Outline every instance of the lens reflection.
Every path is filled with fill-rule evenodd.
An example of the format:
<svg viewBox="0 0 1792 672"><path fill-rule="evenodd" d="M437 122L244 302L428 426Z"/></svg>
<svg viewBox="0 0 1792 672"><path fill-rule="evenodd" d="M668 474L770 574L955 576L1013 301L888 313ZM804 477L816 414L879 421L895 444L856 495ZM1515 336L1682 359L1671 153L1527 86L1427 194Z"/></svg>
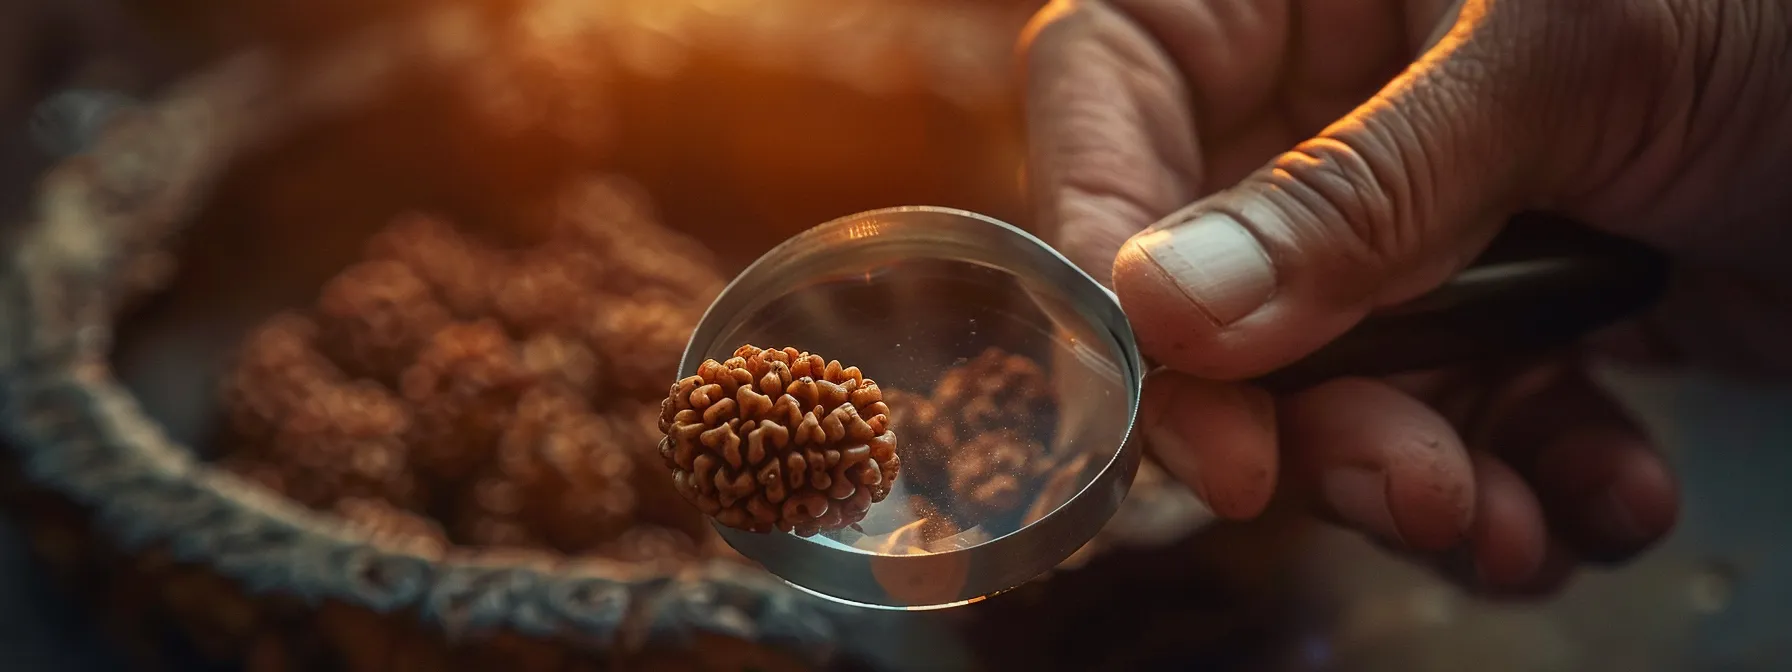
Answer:
<svg viewBox="0 0 1792 672"><path fill-rule="evenodd" d="M889 495L855 527L820 534L809 541L859 552L886 555L921 555L970 548L1013 532L1046 516L1088 484L1116 453L1128 424L1128 388L1112 336L1097 333L1069 299L1047 283L1029 283L1010 272L962 259L943 257L866 258L861 266L792 281L784 293L768 298L709 345L703 356L723 361L741 344L806 350L860 369L886 390L904 466Z"/></svg>

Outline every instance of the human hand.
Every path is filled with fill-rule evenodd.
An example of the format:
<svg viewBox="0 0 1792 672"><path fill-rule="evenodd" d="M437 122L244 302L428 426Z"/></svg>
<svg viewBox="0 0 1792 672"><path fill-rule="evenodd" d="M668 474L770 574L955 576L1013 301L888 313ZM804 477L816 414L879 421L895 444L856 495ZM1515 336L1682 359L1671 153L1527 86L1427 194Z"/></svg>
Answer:
<svg viewBox="0 0 1792 672"><path fill-rule="evenodd" d="M1301 0L1065 0L1044 9L1026 34L1032 183L1042 233L1098 279L1109 275L1147 354L1175 371L1149 380L1140 423L1154 456L1223 518L1253 518L1279 486L1391 547L1425 557L1472 587L1495 593L1543 592L1560 584L1580 561L1630 558L1666 534L1678 515L1677 485L1634 422L1588 378L1579 355L1385 379L1337 379L1278 399L1241 381L1291 363L1345 332L1371 312L1432 290L1474 258L1513 212L1544 209L1651 244L1676 258L1678 278L1658 311L1586 348L1599 354L1668 355L1783 376L1792 366L1792 269L1780 258L1792 250L1792 193L1778 188L1792 172L1792 3L1785 0Z"/></svg>

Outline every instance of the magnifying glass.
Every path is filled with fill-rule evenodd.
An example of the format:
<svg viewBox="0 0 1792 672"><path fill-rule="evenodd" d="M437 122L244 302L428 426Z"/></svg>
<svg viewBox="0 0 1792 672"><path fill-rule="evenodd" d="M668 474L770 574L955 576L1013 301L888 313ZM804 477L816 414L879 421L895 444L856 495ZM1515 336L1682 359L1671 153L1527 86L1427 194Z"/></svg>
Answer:
<svg viewBox="0 0 1792 672"><path fill-rule="evenodd" d="M1048 245L1017 227L972 212L938 207L901 207L854 214L813 227L767 252L722 290L696 328L680 364L680 378L694 375L705 360L725 361L743 344L816 352L858 367L888 392L903 465L887 496L853 526L810 535L752 532L716 523L721 536L739 552L799 589L839 602L871 608L917 610L966 605L1023 584L1057 566L1096 535L1124 501L1144 450L1135 426L1144 382L1153 366L1140 351L1116 296ZM1294 389L1340 375L1385 375L1561 344L1650 305L1666 286L1667 266L1660 256L1645 247L1542 216L1520 216L1511 223L1478 262L1429 295L1374 316L1312 356L1255 381L1273 389ZM996 459L995 452L1014 448L985 442L930 443L941 417L967 410L954 407L918 417L903 405L937 400L942 380L982 371L985 377L1018 362L1049 386L1050 404L1034 404L1002 434L1034 446L1019 459ZM1006 497L990 497L988 487L947 476L969 472L1004 484ZM1010 394L999 380L988 383L992 394Z"/></svg>

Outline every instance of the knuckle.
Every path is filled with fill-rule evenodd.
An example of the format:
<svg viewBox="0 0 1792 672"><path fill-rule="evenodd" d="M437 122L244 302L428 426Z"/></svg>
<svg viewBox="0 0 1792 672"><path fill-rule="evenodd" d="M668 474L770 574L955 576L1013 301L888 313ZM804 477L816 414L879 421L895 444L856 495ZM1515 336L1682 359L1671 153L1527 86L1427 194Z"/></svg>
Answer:
<svg viewBox="0 0 1792 672"><path fill-rule="evenodd" d="M1608 50L1619 65L1653 64L1678 51L1681 45L1688 14L1682 7L1688 3L1665 0L1611 0L1599 13L1599 22L1595 26L1606 26Z"/></svg>
<svg viewBox="0 0 1792 672"><path fill-rule="evenodd" d="M1524 3L1525 24L1544 29L1550 36L1555 51L1582 58L1591 57L1610 58L1619 63L1635 63L1634 59L1669 53L1677 48L1682 17L1698 13L1698 6L1706 3L1686 0L1530 0Z"/></svg>
<svg viewBox="0 0 1792 672"><path fill-rule="evenodd" d="M1367 116L1323 136L1305 142L1276 159L1262 176L1271 183L1270 195L1277 203L1292 239L1309 241L1304 250L1322 251L1325 260L1365 272L1343 275L1371 279L1385 276L1412 262L1426 243L1421 218L1427 171L1423 150L1398 115L1379 114ZM1346 291L1361 292L1369 288L1350 288Z"/></svg>
<svg viewBox="0 0 1792 672"><path fill-rule="evenodd" d="M1098 0L1051 0L1039 8L1021 29L1017 41L1019 52L1029 59L1038 58L1041 54L1057 48L1090 25L1099 6Z"/></svg>
<svg viewBox="0 0 1792 672"><path fill-rule="evenodd" d="M1530 120L1524 127L1532 133L1540 169L1532 178L1557 196L1582 193L1609 180L1625 158L1635 153L1648 130L1649 117L1656 113L1671 88L1682 50L1696 30L1699 0L1567 0L1544 2L1530 1L1518 32L1527 55L1513 56L1524 64L1512 73L1518 81L1505 83L1517 93L1500 112Z"/></svg>
<svg viewBox="0 0 1792 672"><path fill-rule="evenodd" d="M1061 45L1066 26L1075 20L1074 12L1068 7L1066 2L1052 2L1034 14L1020 32L1017 39L1017 50L1022 66L1029 71L1036 71L1054 57L1052 52Z"/></svg>

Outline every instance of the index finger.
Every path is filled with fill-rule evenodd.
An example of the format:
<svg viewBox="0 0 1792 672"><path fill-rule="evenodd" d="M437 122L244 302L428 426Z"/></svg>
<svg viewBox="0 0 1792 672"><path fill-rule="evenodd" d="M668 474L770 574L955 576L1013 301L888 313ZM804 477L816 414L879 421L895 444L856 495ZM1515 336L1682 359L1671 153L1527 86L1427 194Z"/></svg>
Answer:
<svg viewBox="0 0 1792 672"><path fill-rule="evenodd" d="M1188 103L1189 92L1177 69L1140 27L1107 4L1099 2L1055 2L1035 18L1022 39L1027 74L1028 180L1034 203L1036 229L1066 256L1104 284L1110 282L1112 264L1122 244L1132 235L1190 200L1199 177L1199 154Z"/></svg>

